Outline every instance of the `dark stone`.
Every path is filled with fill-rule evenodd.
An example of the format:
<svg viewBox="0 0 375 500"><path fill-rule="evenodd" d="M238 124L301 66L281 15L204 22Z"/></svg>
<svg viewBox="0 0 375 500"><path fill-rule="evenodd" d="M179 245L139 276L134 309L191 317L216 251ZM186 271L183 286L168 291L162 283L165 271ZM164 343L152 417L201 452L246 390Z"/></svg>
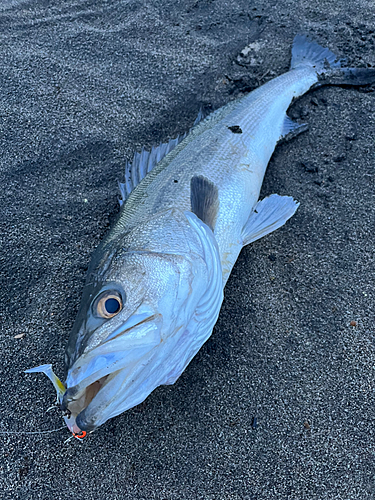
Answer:
<svg viewBox="0 0 375 500"><path fill-rule="evenodd" d="M339 163L345 160L346 159L346 155L343 153L339 155L332 160L336 163Z"/></svg>

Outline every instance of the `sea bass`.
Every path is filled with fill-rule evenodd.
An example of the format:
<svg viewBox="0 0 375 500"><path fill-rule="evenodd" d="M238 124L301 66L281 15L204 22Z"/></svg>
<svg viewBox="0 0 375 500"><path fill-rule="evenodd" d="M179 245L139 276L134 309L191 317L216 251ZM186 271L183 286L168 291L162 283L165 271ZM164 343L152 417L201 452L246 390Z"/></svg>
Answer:
<svg viewBox="0 0 375 500"><path fill-rule="evenodd" d="M300 35L294 39L290 71L270 81L248 94L224 106L196 124L186 136L135 155L132 164L127 163L124 183L120 185L122 208L117 222L95 252L89 267L80 309L69 339L65 354L66 377L65 385L55 376L50 365L43 365L26 372L44 372L54 383L62 409L66 412L65 421L74 436L81 437L115 416L140 403L159 385L174 383L206 340L210 337L222 303L224 286L243 246L263 237L283 225L296 211L298 204L292 197L273 194L259 202L259 194L266 169L277 142L306 130L306 125L293 122L286 113L292 101L314 87L329 84L363 85L374 82L375 70L345 68L332 52Z"/></svg>

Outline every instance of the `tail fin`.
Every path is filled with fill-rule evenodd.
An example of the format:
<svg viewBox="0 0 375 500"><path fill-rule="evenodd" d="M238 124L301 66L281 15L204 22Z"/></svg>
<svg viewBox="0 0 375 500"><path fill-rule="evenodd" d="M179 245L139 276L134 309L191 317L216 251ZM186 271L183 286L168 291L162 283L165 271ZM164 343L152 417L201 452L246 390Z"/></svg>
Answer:
<svg viewBox="0 0 375 500"><path fill-rule="evenodd" d="M336 55L327 48L324 48L304 35L297 35L294 39L292 49L291 70L299 66L310 66L316 69L317 74L324 73L329 68L341 68L342 63L343 61L339 60Z"/></svg>
<svg viewBox="0 0 375 500"><path fill-rule="evenodd" d="M326 85L351 86L360 86L369 85L375 83L375 69L371 68L349 68L344 66L346 60L337 58L335 54L327 48L324 48L304 35L297 35L294 39L292 51L291 69L306 66L314 68L320 81L312 87L314 88Z"/></svg>

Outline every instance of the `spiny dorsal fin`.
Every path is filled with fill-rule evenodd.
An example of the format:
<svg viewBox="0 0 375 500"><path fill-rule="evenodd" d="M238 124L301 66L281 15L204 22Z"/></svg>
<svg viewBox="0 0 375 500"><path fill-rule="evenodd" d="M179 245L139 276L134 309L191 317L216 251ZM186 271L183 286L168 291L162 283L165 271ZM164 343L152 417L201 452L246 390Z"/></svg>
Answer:
<svg viewBox="0 0 375 500"><path fill-rule="evenodd" d="M151 151L148 151L143 147L141 153L135 152L132 162L127 161L125 167L125 183L119 183L121 197L119 201L121 207L134 189L153 168L158 163L186 137L186 133L171 140L166 143L162 143L158 146L152 147Z"/></svg>
<svg viewBox="0 0 375 500"><path fill-rule="evenodd" d="M213 230L215 226L217 216L219 209L219 203L218 190L215 184L208 180L206 177L200 175L198 176L193 176L190 183L191 193L190 191L191 210L195 215Z"/></svg>
<svg viewBox="0 0 375 500"><path fill-rule="evenodd" d="M152 147L151 151L147 151L143 146L141 153L135 152L133 158L132 162L127 161L125 167L125 183L119 183L119 186L121 197L119 201L121 207L134 189L156 165L186 137L187 133L175 137L177 138L172 139L165 143L161 143L157 146ZM206 117L201 108L192 128L193 128ZM190 134L191 129L189 131Z"/></svg>

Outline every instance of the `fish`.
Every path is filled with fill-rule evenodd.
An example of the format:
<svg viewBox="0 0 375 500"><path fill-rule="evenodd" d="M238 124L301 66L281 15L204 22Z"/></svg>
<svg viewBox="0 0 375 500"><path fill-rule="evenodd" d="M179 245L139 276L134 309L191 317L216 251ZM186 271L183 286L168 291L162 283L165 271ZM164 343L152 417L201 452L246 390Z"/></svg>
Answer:
<svg viewBox="0 0 375 500"><path fill-rule="evenodd" d="M211 335L219 314L224 295L224 288L233 267L243 247L267 235L282 226L297 210L299 203L290 196L270 195L259 201L260 191L267 166L277 144L307 130L307 125L295 122L287 114L288 108L295 99L312 89L325 85L366 85L375 82L375 69L349 68L334 53L303 35L297 35L293 42L290 70L204 117L200 115L189 133L151 149L135 153L133 161L125 163L125 181L120 184L120 213L117 221L93 254L88 270L79 311L68 340L65 355L66 382L59 381L49 364L30 369L26 373L43 372L50 378L57 392L57 399L64 413L64 419L73 436L80 438L96 429L110 419L139 404L158 386L174 384L199 350Z"/></svg>

